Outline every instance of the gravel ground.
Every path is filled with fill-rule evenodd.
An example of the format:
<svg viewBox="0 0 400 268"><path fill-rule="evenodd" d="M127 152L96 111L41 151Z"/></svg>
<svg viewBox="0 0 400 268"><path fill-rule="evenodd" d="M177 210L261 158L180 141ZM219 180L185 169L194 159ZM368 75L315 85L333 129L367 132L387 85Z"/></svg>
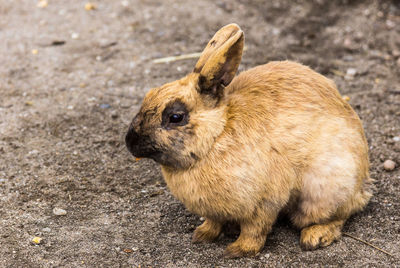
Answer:
<svg viewBox="0 0 400 268"><path fill-rule="evenodd" d="M275 1L218 0L214 1L152 0L96 1L94 10L85 10L85 1L50 0L41 2L24 0L12 1L0 0L0 167L0 267L139 267L320 267L400 267L400 5L398 1L315 0ZM369 242L391 253L392 257L347 236L327 248L309 252L299 249L299 232L284 219L278 221L260 254L256 257L231 260L222 258L223 249L238 236L234 228L227 227L224 234L216 243L195 245L190 242L193 229L202 222L199 217L188 212L168 191L156 163L149 160L135 161L126 150L123 138L128 125L148 89L179 78L192 70L196 59L157 64L152 59L201 51L216 30L232 21L238 23L246 34L246 48L240 71L273 60L289 59L302 62L334 80L362 119L370 147L371 175L376 181L375 194L365 211L352 217L344 227L344 232ZM398 165L393 171L384 171L383 162L390 159ZM35 236L43 238L39 245L31 242Z"/></svg>

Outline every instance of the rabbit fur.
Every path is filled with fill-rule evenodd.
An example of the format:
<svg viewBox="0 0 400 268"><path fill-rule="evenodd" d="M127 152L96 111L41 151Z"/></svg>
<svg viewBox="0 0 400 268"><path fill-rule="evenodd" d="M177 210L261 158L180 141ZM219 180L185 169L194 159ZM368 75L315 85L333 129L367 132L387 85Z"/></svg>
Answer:
<svg viewBox="0 0 400 268"><path fill-rule="evenodd" d="M171 192L192 212L204 217L206 221L194 231L193 242L205 242L217 239L225 222L232 221L239 223L241 231L237 240L229 245L225 251L226 257L253 256L261 250L279 213L287 213L293 225L301 229L300 244L305 250L328 246L340 237L342 227L349 216L365 207L371 196L369 171L368 146L360 119L348 103L342 99L333 81L298 63L287 61L276 61L247 70L235 76L242 54L245 36L237 24L229 24L218 31L206 46L192 73L179 80L150 90L145 97L139 112L133 119L126 136L127 147L134 156L151 158L160 163L163 176Z"/></svg>

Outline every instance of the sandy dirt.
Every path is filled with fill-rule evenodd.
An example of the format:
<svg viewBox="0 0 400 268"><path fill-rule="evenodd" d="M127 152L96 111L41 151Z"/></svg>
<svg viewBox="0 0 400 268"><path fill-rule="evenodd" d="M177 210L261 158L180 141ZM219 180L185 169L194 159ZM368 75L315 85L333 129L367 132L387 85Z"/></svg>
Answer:
<svg viewBox="0 0 400 268"><path fill-rule="evenodd" d="M34 0L0 1L0 267L139 267L350 267L400 267L400 169L385 171L382 163L389 158L400 165L400 1L314 0L278 1L212 0L153 0L95 1L96 10L85 10L85 1L49 0L47 7L39 8ZM362 119L370 147L371 174L376 180L375 194L365 211L352 217L343 228L345 232L369 242L391 253L392 257L347 236L327 248L309 252L299 249L299 232L283 219L277 222L261 253L255 257L230 260L222 258L223 249L237 237L237 231L228 227L216 243L191 245L191 234L202 219L190 213L171 195L162 179L158 165L150 160L135 161L125 148L124 134L145 93L151 88L179 78L192 70L197 59L177 61L167 64L154 64L152 59L201 51L216 30L232 21L238 23L246 34L246 48L240 71L273 60L291 59L306 64L335 81L342 94L350 97L350 102ZM53 213L54 208L65 209L66 215L58 216ZM30 241L36 236L43 238L38 246Z"/></svg>

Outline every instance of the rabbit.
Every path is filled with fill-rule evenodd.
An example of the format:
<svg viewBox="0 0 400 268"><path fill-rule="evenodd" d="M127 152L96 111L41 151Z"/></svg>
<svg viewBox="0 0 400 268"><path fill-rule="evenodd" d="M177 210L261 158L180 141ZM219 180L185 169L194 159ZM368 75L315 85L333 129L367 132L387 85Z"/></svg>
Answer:
<svg viewBox="0 0 400 268"><path fill-rule="evenodd" d="M182 202L189 211L205 218L205 222L195 229L192 239L193 243L214 241L219 237L224 223L233 221L240 225L240 234L237 240L227 246L223 256L230 258L256 255L264 246L267 236L279 214L285 213L295 227L301 229L300 246L307 251L329 245L340 238L343 225L350 215L363 209L372 195L372 180L369 175L368 146L360 119L348 103L343 99L332 81L303 65L289 61L276 61L247 70L235 76L241 60L244 43L244 33L237 24L229 24L220 29L208 43L191 73L181 79L150 90L146 95L139 111L131 122L125 139L128 150L136 157L150 158L161 164L161 171L168 187L174 196Z"/></svg>

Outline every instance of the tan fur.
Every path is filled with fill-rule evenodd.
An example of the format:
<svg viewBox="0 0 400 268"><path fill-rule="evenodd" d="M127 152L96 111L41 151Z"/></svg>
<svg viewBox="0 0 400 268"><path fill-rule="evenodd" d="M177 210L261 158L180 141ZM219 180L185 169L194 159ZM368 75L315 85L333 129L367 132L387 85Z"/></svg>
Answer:
<svg viewBox="0 0 400 268"><path fill-rule="evenodd" d="M282 211L288 212L294 225L302 229L300 243L306 250L329 245L340 237L341 229L347 218L364 207L371 196L369 173L368 147L360 120L348 103L343 100L332 81L300 64L288 61L273 62L242 72L225 87L212 80L216 77L228 77L222 70L236 71L239 64L243 45L234 42L243 42L243 35L237 25L228 25L236 39L224 48L226 53L212 53L209 46L193 72L180 80L150 91L147 95L137 119L131 124L139 131L149 133L155 142L167 147L171 158L178 162L177 166L162 165L162 172L169 189L191 211L206 218L206 222L195 230L193 242L211 241L217 238L225 221L237 221L241 227L239 239L227 247L226 256L233 257L255 254L261 250L278 214ZM184 101L190 112L189 124L170 131L159 127L161 114L167 104L176 99ZM200 82L205 76L207 86L223 92L222 97L202 92ZM172 137L181 137L183 145L176 149L171 144ZM226 27L221 42L226 42ZM236 58L230 62L226 55ZM145 121L140 128L138 122ZM207 71L201 68L208 65Z"/></svg>

